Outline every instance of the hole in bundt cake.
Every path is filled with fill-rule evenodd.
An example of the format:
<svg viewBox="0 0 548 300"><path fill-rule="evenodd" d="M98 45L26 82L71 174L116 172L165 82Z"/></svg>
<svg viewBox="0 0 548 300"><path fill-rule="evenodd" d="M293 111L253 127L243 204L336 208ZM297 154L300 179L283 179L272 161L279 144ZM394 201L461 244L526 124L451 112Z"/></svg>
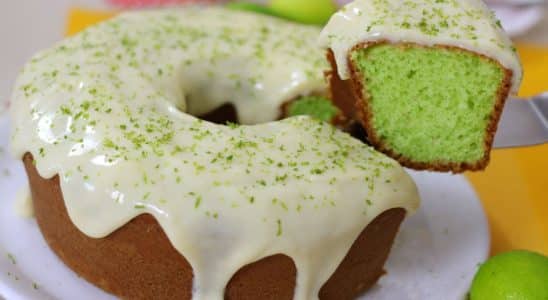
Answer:
<svg viewBox="0 0 548 300"><path fill-rule="evenodd" d="M366 144L370 145L367 138L367 134L363 127L355 121L344 118L337 107L332 104L330 100L324 97L318 96L304 96L286 102L281 106L279 120L290 116L303 115L310 115L331 123ZM200 116L198 118L218 124L225 124L230 123L239 124L238 114L235 106L231 103L227 103L214 110L206 114Z"/></svg>
<svg viewBox="0 0 548 300"><path fill-rule="evenodd" d="M235 106L231 103L227 103L214 110L203 115L199 116L199 118L204 120L218 124L239 123L238 115Z"/></svg>
<svg viewBox="0 0 548 300"><path fill-rule="evenodd" d="M312 116L324 121L337 124L338 118L340 111L329 99L322 96L301 96L294 99L284 102L280 108L280 113L278 119L282 119L287 117L301 115L307 115ZM200 116L198 118L218 124L234 123L239 124L238 112L232 103L226 103L216 109Z"/></svg>

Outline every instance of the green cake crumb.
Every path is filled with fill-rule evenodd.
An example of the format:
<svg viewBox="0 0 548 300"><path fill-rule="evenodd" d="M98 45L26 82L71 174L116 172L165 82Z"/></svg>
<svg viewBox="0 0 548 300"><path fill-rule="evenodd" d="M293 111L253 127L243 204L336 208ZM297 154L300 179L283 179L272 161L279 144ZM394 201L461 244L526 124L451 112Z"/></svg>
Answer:
<svg viewBox="0 0 548 300"><path fill-rule="evenodd" d="M313 96L307 96L298 99L291 103L288 108L288 116L307 115L311 116L318 119L322 121L328 122L332 120L339 112L338 108L332 104L332 102L328 99L323 97Z"/></svg>
<svg viewBox="0 0 548 300"><path fill-rule="evenodd" d="M486 132L497 97L498 89L504 77L503 70L498 64L467 51L456 51L448 49L416 46L403 47L388 45L381 45L353 51L350 58L361 73L366 84L363 93L369 95L369 105L373 116L371 122L378 137L382 143L400 155L418 162L462 162L473 163L481 160L485 152L485 142Z"/></svg>

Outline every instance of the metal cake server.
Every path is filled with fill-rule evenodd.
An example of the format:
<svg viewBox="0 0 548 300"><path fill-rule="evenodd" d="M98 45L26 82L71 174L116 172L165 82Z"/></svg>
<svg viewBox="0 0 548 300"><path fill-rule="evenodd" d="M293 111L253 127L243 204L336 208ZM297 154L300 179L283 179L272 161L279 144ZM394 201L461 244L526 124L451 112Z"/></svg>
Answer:
<svg viewBox="0 0 548 300"><path fill-rule="evenodd" d="M521 147L548 143L548 92L527 99L509 98L506 103L498 127L494 142L494 148L500 148Z"/></svg>

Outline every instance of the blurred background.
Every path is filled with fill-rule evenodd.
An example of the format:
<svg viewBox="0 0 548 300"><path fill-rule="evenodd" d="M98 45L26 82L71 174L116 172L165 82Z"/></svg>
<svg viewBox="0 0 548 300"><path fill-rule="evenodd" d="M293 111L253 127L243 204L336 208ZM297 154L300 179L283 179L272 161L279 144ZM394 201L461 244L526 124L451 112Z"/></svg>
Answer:
<svg viewBox="0 0 548 300"><path fill-rule="evenodd" d="M500 150L493 151L490 165L485 172L471 173L466 175L475 188L481 199L490 223L492 246L492 254L512 249L528 249L548 254L548 145ZM6 113L11 89L19 70L28 58L38 50L46 47L68 35L73 34L89 25L109 17L122 10L174 5L191 2L228 2L219 0L201 1L173 0L0 0L0 109L0 115ZM504 27L514 40L523 63L525 72L524 80L519 96L528 97L548 90L548 0L488 0L487 3L501 20ZM310 3L324 3L331 0L311 0ZM349 1L337 0L337 6Z"/></svg>

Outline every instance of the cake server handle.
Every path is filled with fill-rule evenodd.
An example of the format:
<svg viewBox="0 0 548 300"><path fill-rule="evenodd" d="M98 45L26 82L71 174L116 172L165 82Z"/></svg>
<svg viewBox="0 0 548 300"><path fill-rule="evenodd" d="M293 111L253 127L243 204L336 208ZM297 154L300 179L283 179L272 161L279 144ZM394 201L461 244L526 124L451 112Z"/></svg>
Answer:
<svg viewBox="0 0 548 300"><path fill-rule="evenodd" d="M498 130L495 137L494 148L503 148L520 147L544 144L548 143L548 92L546 92L530 98L531 99L509 98L507 101L499 123Z"/></svg>

